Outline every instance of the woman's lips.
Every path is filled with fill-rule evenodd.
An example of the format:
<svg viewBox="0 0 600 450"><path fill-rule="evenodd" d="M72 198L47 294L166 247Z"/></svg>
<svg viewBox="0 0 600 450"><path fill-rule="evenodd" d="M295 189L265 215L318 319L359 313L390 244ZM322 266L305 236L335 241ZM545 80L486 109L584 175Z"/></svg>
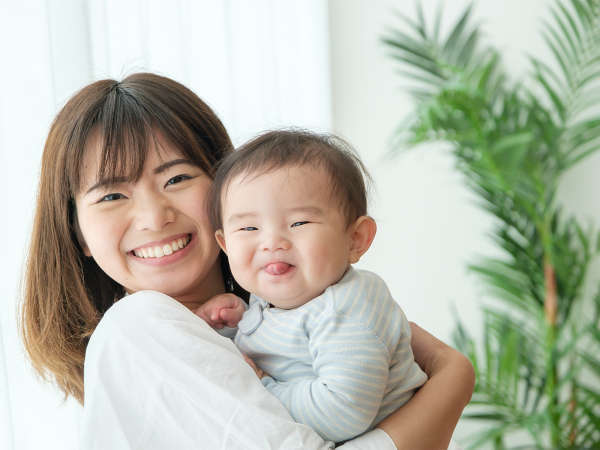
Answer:
<svg viewBox="0 0 600 450"><path fill-rule="evenodd" d="M265 272L266 272L271 275L282 275L288 272L293 266L287 263L283 262L275 262L267 264L264 268Z"/></svg>

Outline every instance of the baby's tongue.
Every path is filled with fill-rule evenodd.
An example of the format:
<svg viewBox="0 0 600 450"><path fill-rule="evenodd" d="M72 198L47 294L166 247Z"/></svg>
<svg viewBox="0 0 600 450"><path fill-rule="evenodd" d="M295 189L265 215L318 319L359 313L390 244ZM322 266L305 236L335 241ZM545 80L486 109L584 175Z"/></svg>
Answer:
<svg viewBox="0 0 600 450"><path fill-rule="evenodd" d="M268 273L272 275L280 275L288 271L291 265L283 262L277 262L269 264L265 267L265 271Z"/></svg>

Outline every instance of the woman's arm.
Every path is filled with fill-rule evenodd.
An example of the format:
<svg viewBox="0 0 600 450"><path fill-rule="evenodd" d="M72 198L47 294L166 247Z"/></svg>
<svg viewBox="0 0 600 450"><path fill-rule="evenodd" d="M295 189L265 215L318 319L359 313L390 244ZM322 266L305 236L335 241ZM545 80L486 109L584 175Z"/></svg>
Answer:
<svg viewBox="0 0 600 450"><path fill-rule="evenodd" d="M415 324L411 322L412 339L411 343L416 361L427 374L429 379L416 393L411 400L397 411L382 421L378 426L392 438L398 450L437 449L446 449L461 413L470 400L474 387L475 377L473 368L469 360L459 352L448 346Z"/></svg>

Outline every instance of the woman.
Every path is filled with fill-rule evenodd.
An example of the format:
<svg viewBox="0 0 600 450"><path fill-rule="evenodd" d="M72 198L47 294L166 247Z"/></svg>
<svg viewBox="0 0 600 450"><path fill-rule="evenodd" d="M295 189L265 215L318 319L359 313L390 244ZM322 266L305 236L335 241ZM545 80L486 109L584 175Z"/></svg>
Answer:
<svg viewBox="0 0 600 450"><path fill-rule="evenodd" d="M83 88L62 108L52 125L43 154L39 194L27 268L22 320L23 340L35 368L41 375L55 379L59 387L84 405L83 444L86 448L320 448L326 445L309 428L293 422L285 410L264 389L230 341L218 335L193 313L214 295L248 296L233 281L225 257L218 252L204 204L216 164L233 149L225 128L209 107L188 89L170 79L151 74L133 74L122 81L102 80ZM416 359L430 378L409 403L378 425L379 429L345 445L349 448L393 448L390 438L397 448L444 448L473 388L473 368L464 357L414 325L412 343Z"/></svg>

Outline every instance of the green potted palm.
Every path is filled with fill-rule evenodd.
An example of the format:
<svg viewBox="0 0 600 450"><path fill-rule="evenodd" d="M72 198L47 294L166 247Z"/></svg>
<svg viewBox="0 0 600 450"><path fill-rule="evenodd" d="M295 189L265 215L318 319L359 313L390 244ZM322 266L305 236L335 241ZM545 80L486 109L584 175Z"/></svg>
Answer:
<svg viewBox="0 0 600 450"><path fill-rule="evenodd" d="M514 445L520 448L600 448L600 289L596 295L584 295L584 284L592 260L599 252L597 231L565 213L556 195L563 174L600 148L600 0L554 1L541 31L553 59L546 62L530 56L531 69L527 79L518 81L509 78L497 49L481 41L481 27L473 23L470 5L446 34L441 34L442 8L429 23L418 4L415 19L401 15L402 25L387 31L382 40L392 59L412 82L410 90L414 98L414 112L399 126L393 143L396 151L429 141L449 142L457 165L469 187L475 192L482 207L495 218L493 236L501 256L477 260L469 268L478 274L490 297L482 307L484 336L475 341L459 320L455 334L456 345L471 358L477 374L475 393L463 417L483 422L482 429L470 438L471 449L491 444L498 449Z"/></svg>

